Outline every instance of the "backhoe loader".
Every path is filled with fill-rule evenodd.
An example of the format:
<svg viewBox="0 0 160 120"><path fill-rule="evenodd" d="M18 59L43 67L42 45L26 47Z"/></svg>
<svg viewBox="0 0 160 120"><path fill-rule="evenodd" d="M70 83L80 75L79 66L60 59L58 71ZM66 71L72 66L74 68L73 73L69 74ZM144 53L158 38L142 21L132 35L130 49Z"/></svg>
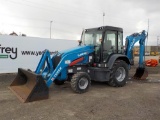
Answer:
<svg viewBox="0 0 160 120"><path fill-rule="evenodd" d="M125 51L123 45L123 29L118 27L106 26L96 28L86 29L82 32L81 40L79 41L79 45L74 48L67 50L57 52L51 56L49 50L45 50L45 52L42 56L39 62L35 71L25 70L27 69L18 68L18 73L16 77L11 84L10 88L17 96L22 102L29 102L39 100L47 99L49 96L49 88L53 83L57 85L61 85L65 83L65 81L70 81L70 84L73 91L77 93L83 93L89 90L91 85L91 81L95 81L106 82L111 86L116 87L121 87L125 85L128 78L129 71L130 67L133 63L133 53L132 55L134 45L138 40L140 44L140 54L139 65L133 78L140 79L145 79L148 75L146 68L145 70L143 54L144 55L145 40L147 35L145 31L143 31L140 33L135 33L127 37L126 40Z"/></svg>

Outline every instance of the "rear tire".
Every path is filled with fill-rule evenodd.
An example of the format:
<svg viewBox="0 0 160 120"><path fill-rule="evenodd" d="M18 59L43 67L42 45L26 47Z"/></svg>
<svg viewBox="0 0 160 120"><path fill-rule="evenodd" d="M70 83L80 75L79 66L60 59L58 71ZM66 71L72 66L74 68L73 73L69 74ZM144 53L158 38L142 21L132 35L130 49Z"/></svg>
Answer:
<svg viewBox="0 0 160 120"><path fill-rule="evenodd" d="M121 87L125 85L127 80L128 80L128 66L126 62L122 60L116 60L111 70L111 72L110 79L108 83L110 86L117 87Z"/></svg>
<svg viewBox="0 0 160 120"><path fill-rule="evenodd" d="M78 93L82 93L87 92L91 84L91 80L89 75L87 73L83 72L79 72L77 73L72 76L71 83L71 87L74 92Z"/></svg>
<svg viewBox="0 0 160 120"><path fill-rule="evenodd" d="M65 81L63 80L64 81L60 80L56 80L58 79L54 80L54 83L57 85L63 85Z"/></svg>

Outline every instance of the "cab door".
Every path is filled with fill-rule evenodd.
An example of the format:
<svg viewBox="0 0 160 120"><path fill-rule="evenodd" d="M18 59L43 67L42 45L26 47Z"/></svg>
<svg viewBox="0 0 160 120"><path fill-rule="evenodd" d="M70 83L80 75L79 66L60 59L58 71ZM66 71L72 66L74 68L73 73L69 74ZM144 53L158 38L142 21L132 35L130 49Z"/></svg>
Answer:
<svg viewBox="0 0 160 120"><path fill-rule="evenodd" d="M117 31L115 31L107 30L104 35L103 46L103 53L102 54L103 62L105 62L109 59L108 58L111 54L118 53L118 48L117 50L118 45L117 40Z"/></svg>

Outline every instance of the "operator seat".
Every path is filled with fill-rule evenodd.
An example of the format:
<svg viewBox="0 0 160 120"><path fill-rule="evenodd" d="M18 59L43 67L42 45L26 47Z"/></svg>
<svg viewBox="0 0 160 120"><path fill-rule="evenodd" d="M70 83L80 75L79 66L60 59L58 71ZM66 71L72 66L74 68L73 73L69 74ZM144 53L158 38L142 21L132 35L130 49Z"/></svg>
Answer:
<svg viewBox="0 0 160 120"><path fill-rule="evenodd" d="M103 49L103 61L106 62L109 56L112 52L112 41L110 40L106 40L105 42L104 40Z"/></svg>

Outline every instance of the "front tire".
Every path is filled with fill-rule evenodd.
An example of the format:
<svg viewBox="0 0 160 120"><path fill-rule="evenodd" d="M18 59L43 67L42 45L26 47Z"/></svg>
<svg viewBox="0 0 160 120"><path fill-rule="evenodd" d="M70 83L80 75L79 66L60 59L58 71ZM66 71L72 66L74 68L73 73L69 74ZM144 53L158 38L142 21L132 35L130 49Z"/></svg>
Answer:
<svg viewBox="0 0 160 120"><path fill-rule="evenodd" d="M111 70L111 72L110 79L108 83L110 86L117 87L121 87L125 85L127 80L128 80L128 66L126 62L122 60L116 60Z"/></svg>
<svg viewBox="0 0 160 120"><path fill-rule="evenodd" d="M71 87L74 92L78 93L82 93L87 92L91 84L91 80L89 75L87 73L83 72L79 72L77 73L72 76L71 83Z"/></svg>

